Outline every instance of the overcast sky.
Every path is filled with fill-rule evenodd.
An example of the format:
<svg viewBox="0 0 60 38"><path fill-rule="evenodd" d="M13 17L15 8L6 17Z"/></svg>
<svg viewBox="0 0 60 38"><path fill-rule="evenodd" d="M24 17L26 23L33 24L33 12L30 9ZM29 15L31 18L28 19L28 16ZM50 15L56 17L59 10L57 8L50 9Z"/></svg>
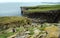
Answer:
<svg viewBox="0 0 60 38"><path fill-rule="evenodd" d="M0 0L0 3L9 2L60 2L60 0Z"/></svg>

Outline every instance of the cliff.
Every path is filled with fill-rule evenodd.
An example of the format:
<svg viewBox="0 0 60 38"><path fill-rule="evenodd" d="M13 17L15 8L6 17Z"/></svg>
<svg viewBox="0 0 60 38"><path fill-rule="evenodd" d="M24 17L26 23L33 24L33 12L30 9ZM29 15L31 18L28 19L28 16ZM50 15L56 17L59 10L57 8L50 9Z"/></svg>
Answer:
<svg viewBox="0 0 60 38"><path fill-rule="evenodd" d="M50 5L46 6L48 5L45 5L41 6L35 6L31 7L33 6L29 7L21 7L21 11L22 15L26 16L30 18L33 18L38 19L39 17L39 20L44 20L43 22L47 22L51 23L49 22L54 23L59 22L60 17L59 13L60 15L60 5ZM40 22L41 22L42 21L40 21Z"/></svg>

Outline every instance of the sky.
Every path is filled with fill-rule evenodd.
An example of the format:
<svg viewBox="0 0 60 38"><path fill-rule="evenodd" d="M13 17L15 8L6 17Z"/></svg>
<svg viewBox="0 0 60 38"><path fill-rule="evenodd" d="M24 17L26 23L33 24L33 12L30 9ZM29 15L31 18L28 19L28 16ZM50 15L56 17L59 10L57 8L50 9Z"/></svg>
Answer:
<svg viewBox="0 0 60 38"><path fill-rule="evenodd" d="M0 0L0 3L11 2L60 2L60 0Z"/></svg>

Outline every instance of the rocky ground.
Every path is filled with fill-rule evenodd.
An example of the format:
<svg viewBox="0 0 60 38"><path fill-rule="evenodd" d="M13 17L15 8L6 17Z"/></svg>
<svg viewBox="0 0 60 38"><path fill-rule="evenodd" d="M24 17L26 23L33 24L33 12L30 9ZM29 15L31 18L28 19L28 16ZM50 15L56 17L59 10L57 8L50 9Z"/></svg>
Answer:
<svg viewBox="0 0 60 38"><path fill-rule="evenodd" d="M60 29L60 24L55 24L57 25L53 24L42 24L43 26L41 28L41 24L34 24L29 27L25 29L26 30L22 32L17 34L15 38L60 38L59 34L60 36L60 31L59 27Z"/></svg>

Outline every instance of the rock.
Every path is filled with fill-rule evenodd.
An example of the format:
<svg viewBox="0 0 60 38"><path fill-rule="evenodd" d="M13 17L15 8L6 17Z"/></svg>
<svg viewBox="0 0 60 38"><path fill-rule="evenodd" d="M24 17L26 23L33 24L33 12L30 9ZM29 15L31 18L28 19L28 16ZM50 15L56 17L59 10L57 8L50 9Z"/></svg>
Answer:
<svg viewBox="0 0 60 38"><path fill-rule="evenodd" d="M31 32L29 31L24 32L27 34L28 34Z"/></svg>
<svg viewBox="0 0 60 38"><path fill-rule="evenodd" d="M41 31L39 29L35 28L34 27L35 31L34 29L34 35L38 35Z"/></svg>

